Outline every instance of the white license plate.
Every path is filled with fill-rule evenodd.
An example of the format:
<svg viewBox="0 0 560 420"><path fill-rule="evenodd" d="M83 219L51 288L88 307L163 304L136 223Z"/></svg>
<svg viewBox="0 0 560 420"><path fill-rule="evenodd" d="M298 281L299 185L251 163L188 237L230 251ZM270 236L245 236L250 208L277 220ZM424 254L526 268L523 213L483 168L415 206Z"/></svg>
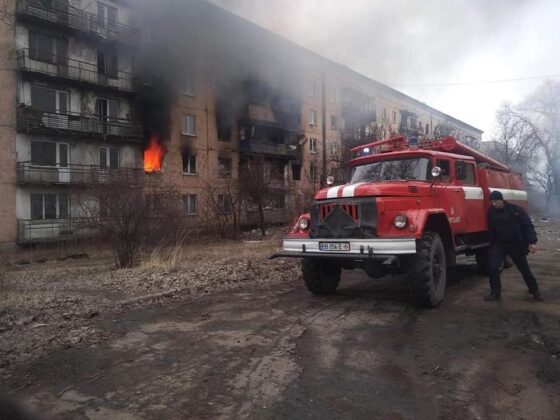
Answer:
<svg viewBox="0 0 560 420"><path fill-rule="evenodd" d="M322 251L350 251L350 243L348 242L319 242L319 250Z"/></svg>

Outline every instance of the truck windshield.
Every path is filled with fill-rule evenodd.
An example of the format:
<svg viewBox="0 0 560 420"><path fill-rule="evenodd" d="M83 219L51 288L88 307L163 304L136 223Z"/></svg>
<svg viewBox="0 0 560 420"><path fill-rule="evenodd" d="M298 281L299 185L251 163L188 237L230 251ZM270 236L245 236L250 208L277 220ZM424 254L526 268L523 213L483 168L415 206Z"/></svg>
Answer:
<svg viewBox="0 0 560 420"><path fill-rule="evenodd" d="M426 158L412 158L408 159L389 160L370 163L354 167L352 170L351 183L362 182L380 182L390 180L428 180L429 174L431 167L430 160Z"/></svg>

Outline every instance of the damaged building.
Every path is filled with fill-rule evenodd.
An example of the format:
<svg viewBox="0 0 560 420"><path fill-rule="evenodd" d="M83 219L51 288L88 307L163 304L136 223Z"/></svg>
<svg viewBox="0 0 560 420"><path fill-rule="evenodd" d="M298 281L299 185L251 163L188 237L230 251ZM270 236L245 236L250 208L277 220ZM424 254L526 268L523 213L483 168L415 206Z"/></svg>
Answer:
<svg viewBox="0 0 560 420"><path fill-rule="evenodd" d="M254 225L258 214L256 200L239 193L247 182L243 175L262 162L266 199L261 202L267 222L284 223L304 208L326 177L341 168L347 148L398 133L426 138L449 133L470 144L480 140L481 131L406 95L292 43L241 18L201 0L159 2L32 0L9 0L8 5L9 23L0 26L1 60L11 66L0 74L0 83L4 93L0 100L0 144L4 169L0 174L0 243L7 245L75 238L88 232L80 227L80 209L75 200L76 193L116 172L135 181L144 174L144 152L155 141L162 152L157 172L162 183L173 186L182 194L184 215L194 226L212 220L212 205L223 215L238 212L242 223Z"/></svg>

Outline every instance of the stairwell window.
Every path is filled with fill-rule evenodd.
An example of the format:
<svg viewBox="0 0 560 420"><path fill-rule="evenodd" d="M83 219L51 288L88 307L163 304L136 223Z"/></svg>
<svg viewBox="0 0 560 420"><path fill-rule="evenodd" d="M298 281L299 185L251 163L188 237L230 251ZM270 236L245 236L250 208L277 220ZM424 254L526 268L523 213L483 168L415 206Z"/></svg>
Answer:
<svg viewBox="0 0 560 420"><path fill-rule="evenodd" d="M309 142L310 148L310 153L317 153L317 142L318 142L317 138L310 138L310 144Z"/></svg>
<svg viewBox="0 0 560 420"><path fill-rule="evenodd" d="M314 109L310 109L309 112L309 124L313 126L316 126L317 124L317 111Z"/></svg>
<svg viewBox="0 0 560 420"><path fill-rule="evenodd" d="M181 133L182 135L191 136L196 136L196 119L195 115L187 114L182 116L181 121Z"/></svg>

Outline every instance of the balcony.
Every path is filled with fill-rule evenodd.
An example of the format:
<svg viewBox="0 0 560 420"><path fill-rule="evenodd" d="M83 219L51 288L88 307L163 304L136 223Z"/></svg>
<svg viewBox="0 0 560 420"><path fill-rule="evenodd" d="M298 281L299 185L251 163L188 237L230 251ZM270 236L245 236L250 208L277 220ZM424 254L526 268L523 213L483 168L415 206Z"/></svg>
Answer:
<svg viewBox="0 0 560 420"><path fill-rule="evenodd" d="M143 137L143 129L141 124L133 120L95 115L89 115L78 113L55 113L42 111L26 106L22 106L17 109L17 127L18 131L28 133L51 133L59 135L74 135L106 138L107 137L115 137L126 138L132 141L141 141Z"/></svg>
<svg viewBox="0 0 560 420"><path fill-rule="evenodd" d="M43 1L37 0L17 0L17 14L22 18L49 24L66 29L70 31L88 35L102 40L111 42L115 41L136 42L139 38L139 30L133 27L68 5L68 3L60 0Z"/></svg>
<svg viewBox="0 0 560 420"><path fill-rule="evenodd" d="M69 164L65 166L51 167L35 165L29 162L17 162L17 183L21 185L76 185L109 184L115 181L132 185L142 185L145 173L143 169L133 168L101 169L98 165L89 165Z"/></svg>
<svg viewBox="0 0 560 420"><path fill-rule="evenodd" d="M72 218L68 219L36 220L17 220L17 242L20 244L27 244L45 242L52 242L64 240L78 239L91 236L97 233L88 223L88 220L84 218Z"/></svg>
<svg viewBox="0 0 560 420"><path fill-rule="evenodd" d="M282 157L290 159L297 159L298 155L297 145L292 146L285 144L279 144L257 140L240 140L240 152L245 153L259 154L269 156L273 156Z"/></svg>
<svg viewBox="0 0 560 420"><path fill-rule="evenodd" d="M76 83L92 85L94 87L132 93L134 89L133 77L132 73L120 71L115 71L110 74L104 73L100 73L97 64L72 59L64 56L32 51L28 49L21 49L16 52L18 70L35 76L52 78L53 77L61 78L67 81Z"/></svg>

